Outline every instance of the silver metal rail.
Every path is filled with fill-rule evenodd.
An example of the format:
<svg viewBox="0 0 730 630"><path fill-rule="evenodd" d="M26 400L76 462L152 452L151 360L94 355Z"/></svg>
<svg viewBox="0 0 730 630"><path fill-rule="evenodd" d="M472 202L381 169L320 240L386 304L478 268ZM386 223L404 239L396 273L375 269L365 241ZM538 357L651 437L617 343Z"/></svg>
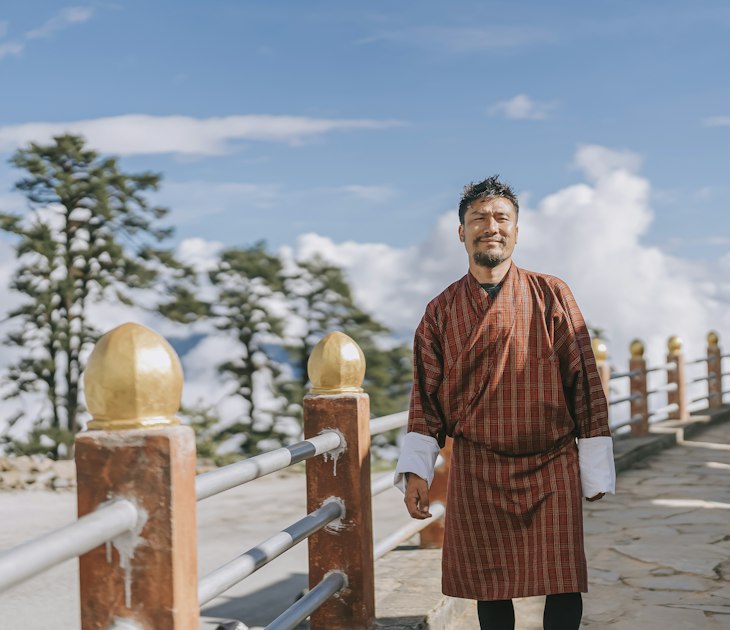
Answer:
<svg viewBox="0 0 730 630"><path fill-rule="evenodd" d="M339 448L342 444L342 437L338 432L328 431L319 435L286 447L281 448L252 457L197 476L196 481L196 497L198 501L246 483L304 460Z"/></svg>
<svg viewBox="0 0 730 630"><path fill-rule="evenodd" d="M673 403L655 410L650 413L649 417L654 418L661 415L670 413L679 410L678 404Z"/></svg>
<svg viewBox="0 0 730 630"><path fill-rule="evenodd" d="M671 371L675 371L677 366L676 362L669 362L664 364L650 368L646 369L646 373L650 373L662 370Z"/></svg>
<svg viewBox="0 0 730 630"><path fill-rule="evenodd" d="M393 487L394 473L390 472L382 475L372 480L371 487L371 496L376 496L388 490Z"/></svg>
<svg viewBox="0 0 730 630"><path fill-rule="evenodd" d="M621 372L615 372L610 374L610 380L627 377L633 377L641 375L642 370L631 370L633 371Z"/></svg>
<svg viewBox="0 0 730 630"><path fill-rule="evenodd" d="M202 606L244 579L289 549L335 520L344 516L344 507L342 503L333 501L325 504L303 518L202 578L198 585L198 595L200 607Z"/></svg>
<svg viewBox="0 0 730 630"><path fill-rule="evenodd" d="M705 395L704 396L700 396L693 399L689 401L689 405L697 402L709 400L710 397L714 397L715 396Z"/></svg>
<svg viewBox="0 0 730 630"><path fill-rule="evenodd" d="M616 430L622 428L626 426L630 426L638 423L642 421L644 417L640 414L632 416L629 420L619 423L610 425L610 430Z"/></svg>
<svg viewBox="0 0 730 630"><path fill-rule="evenodd" d="M685 365L691 365L703 363L707 363L709 359L705 357L706 358L700 358L695 360L689 361L686 362Z"/></svg>
<svg viewBox="0 0 730 630"><path fill-rule="evenodd" d="M138 521L139 513L134 504L126 500L117 500L108 504L68 525L26 542L0 554L0 592L67 560L77 557L111 540L117 536L134 528Z"/></svg>
<svg viewBox="0 0 730 630"><path fill-rule="evenodd" d="M669 392L676 391L678 387L677 383L669 383L658 387L652 390L647 391L647 396L659 393Z"/></svg>
<svg viewBox="0 0 730 630"><path fill-rule="evenodd" d="M641 399L641 395L637 394L631 394L631 395L621 398L609 401L609 406L614 405L620 404L625 402L629 402Z"/></svg>
<svg viewBox="0 0 730 630"><path fill-rule="evenodd" d="M375 545L374 550L374 560L377 560L406 540L414 535L444 515L445 511L445 506L441 503L437 502L430 505L430 510L433 516L424 520L414 520L400 528Z"/></svg>
<svg viewBox="0 0 730 630"><path fill-rule="evenodd" d="M347 581L345 575L337 570L327 574L320 583L286 610L267 626L264 630L292 630L319 608L331 597L347 586Z"/></svg>
<svg viewBox="0 0 730 630"><path fill-rule="evenodd" d="M370 422L370 434L373 435L379 434L394 429L403 427L407 425L408 417L408 411L404 411L373 419Z"/></svg>

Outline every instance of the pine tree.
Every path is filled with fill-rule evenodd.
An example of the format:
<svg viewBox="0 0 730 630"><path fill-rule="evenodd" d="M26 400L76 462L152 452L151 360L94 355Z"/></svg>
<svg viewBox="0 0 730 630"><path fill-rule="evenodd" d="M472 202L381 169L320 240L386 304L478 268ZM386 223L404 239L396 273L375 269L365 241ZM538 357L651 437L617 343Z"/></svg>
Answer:
<svg viewBox="0 0 730 630"><path fill-rule="evenodd" d="M131 289L149 287L166 275L171 278L186 272L160 244L171 235L172 229L157 226L169 211L149 204L144 194L159 188L160 176L154 173L129 174L122 171L116 157L102 157L86 147L82 137L62 134L47 145L33 144L17 151L9 161L24 173L15 186L28 200L29 212L24 216L0 212L0 229L17 237L16 250L19 264L10 287L28 298L8 316L19 323L5 340L6 344L20 348L23 356L8 370L4 382L4 398L15 398L30 392L43 393L46 403L41 414L35 417L32 436L52 436L53 447L38 446L58 455L58 443L70 444L80 425L81 403L79 397L80 378L84 367L83 358L99 334L88 318L90 304L103 300L115 300L124 304L133 304Z"/></svg>
<svg viewBox="0 0 730 630"><path fill-rule="evenodd" d="M248 454L259 451L258 444L263 440L287 441L288 433L280 429L279 417L283 414L286 403L279 390L279 380L283 366L273 355L276 348L282 346L283 320L272 311L276 301L283 302L282 265L278 257L267 252L263 242L248 248L231 248L222 252L217 268L210 272L209 277L216 290L216 298L210 306L210 313L218 329L229 334L236 344L238 357L220 364L219 371L235 385L234 393L246 402L246 417L234 425L226 428L226 434L243 433L247 437L241 448ZM262 407L260 399L264 394L264 388L268 389L269 406Z"/></svg>

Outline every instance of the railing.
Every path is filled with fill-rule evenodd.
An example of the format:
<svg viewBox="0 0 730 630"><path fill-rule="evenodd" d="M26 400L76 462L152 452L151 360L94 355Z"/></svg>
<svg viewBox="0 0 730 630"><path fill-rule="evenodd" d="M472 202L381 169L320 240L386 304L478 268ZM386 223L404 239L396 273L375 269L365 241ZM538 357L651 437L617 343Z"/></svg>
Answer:
<svg viewBox="0 0 730 630"><path fill-rule="evenodd" d="M309 616L311 628L368 628L374 620L374 561L420 531L422 546L432 547L441 545L449 448L439 457L433 488L432 518L409 523L376 543L373 538L371 497L393 488L393 473L370 479L370 436L404 427L408 420L406 412L370 420L368 397L360 389L364 372L362 353L354 342L340 333L329 335L314 349L309 368L314 391L304 401L305 440L196 476L193 430L175 424L182 382L178 359L167 343L153 332L138 326L126 325L104 335L91 355L85 379L85 390L94 430L77 435L76 454L80 518L74 523L0 554L0 592L62 562L80 555L81 613L83 628L198 628L200 608L306 539L309 543L309 591L266 627L272 630L293 628ZM196 549L196 503L300 462L306 462L308 514L198 579ZM135 346L137 353L126 365L118 350Z"/></svg>
<svg viewBox="0 0 730 630"><path fill-rule="evenodd" d="M686 362L682 352L682 340L674 336L668 340L668 352L665 363L648 367L645 360L643 343L638 340L631 342L629 368L626 372L611 371L607 358L607 346L600 338L593 341L593 347L602 381L609 403L612 431L620 433L629 428L632 436L646 435L649 431L651 423L663 420L687 420L690 412L702 409L715 409L723 405L723 397L730 392L730 388L723 390L723 378L730 376L730 372L722 372L722 359L730 358L730 354L723 355L720 350L718 334L712 332L707 335L707 356ZM628 387L622 387L625 393L618 397L611 396L612 385L618 383L625 384L628 378ZM687 379L686 369L706 366L706 373ZM616 420L617 410L629 402L628 419ZM706 384L706 391L698 396L697 388ZM665 381L661 383L655 382L662 377ZM654 384L649 387L650 378Z"/></svg>
<svg viewBox="0 0 730 630"><path fill-rule="evenodd" d="M432 519L411 522L376 543L372 533L372 497L393 487L391 474L370 478L370 436L405 427L406 412L370 420L368 398L360 388L364 374L363 354L354 342L338 332L329 335L315 348L308 367L314 390L304 400L304 440L195 477L194 436L190 428L175 425L183 378L177 357L163 339L141 326L125 325L103 336L90 357L85 379L87 405L94 418L89 431L76 436L79 519L72 524L0 554L0 591L64 561L80 555L81 616L83 629L135 627L197 630L201 607L306 539L309 545L309 591L266 627L271 630L291 629L309 616L311 628L368 628L374 619L374 562L420 531L421 547L441 547L443 540L443 522L451 447L449 439L441 453L430 492ZM723 390L723 359L715 333L709 334L707 357L685 363L678 338L670 338L665 364L647 367L641 342L632 342L628 371L610 371L605 344L596 339L593 347L609 403L612 429L642 436L658 418L686 420L692 404L718 408L730 390ZM197 568L196 503L302 461L306 462L307 514L199 579ZM629 405L628 420L615 420L616 410ZM688 379L684 371L706 366L707 372ZM689 399L688 390L706 387L706 393ZM628 391L614 393L614 386L622 383Z"/></svg>

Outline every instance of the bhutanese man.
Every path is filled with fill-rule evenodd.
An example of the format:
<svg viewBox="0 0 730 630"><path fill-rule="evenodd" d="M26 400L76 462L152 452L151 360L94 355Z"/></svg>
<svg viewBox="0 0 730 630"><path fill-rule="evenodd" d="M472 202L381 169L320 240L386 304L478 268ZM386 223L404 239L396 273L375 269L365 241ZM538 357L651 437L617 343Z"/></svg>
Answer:
<svg viewBox="0 0 730 630"><path fill-rule="evenodd" d="M447 435L454 438L448 489L442 568L442 588L445 595L478 600L479 625L489 630L514 629L512 598L546 595L544 628L565 630L578 629L582 614L581 592L587 592L587 571L583 540L581 496L592 502L615 490L615 474L606 400L594 358L586 325L568 285L556 277L519 268L510 260L518 238L518 200L512 189L495 176L466 187L459 206L459 236L468 253L469 271L430 302L416 331L414 345L414 380L410 403L408 427L396 471L396 483L405 493L405 503L412 518L430 517L428 493L439 449Z"/></svg>

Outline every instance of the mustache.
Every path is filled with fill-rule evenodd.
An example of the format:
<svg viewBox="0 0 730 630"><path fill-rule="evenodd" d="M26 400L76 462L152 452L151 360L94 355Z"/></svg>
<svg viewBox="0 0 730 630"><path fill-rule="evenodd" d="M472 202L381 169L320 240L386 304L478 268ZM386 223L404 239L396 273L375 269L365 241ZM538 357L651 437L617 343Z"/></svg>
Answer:
<svg viewBox="0 0 730 630"><path fill-rule="evenodd" d="M507 244L506 243L506 239L502 238L479 237L474 239L474 244L481 242L492 242L499 243L503 245Z"/></svg>

